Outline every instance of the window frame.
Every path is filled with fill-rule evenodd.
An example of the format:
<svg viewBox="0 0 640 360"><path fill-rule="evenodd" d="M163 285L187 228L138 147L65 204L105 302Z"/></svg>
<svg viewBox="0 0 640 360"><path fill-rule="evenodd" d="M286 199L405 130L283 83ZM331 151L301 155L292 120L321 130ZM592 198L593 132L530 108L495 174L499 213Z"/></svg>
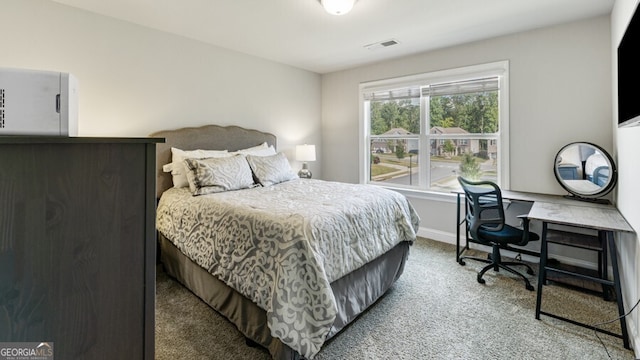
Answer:
<svg viewBox="0 0 640 360"><path fill-rule="evenodd" d="M429 187L427 170L430 162L430 143L431 139L457 138L461 135L451 135L432 137L428 129L422 129L429 126L426 120L428 104L423 99L420 103L421 109L420 126L421 130L418 136L420 144L419 153L424 155L420 155L419 186L413 186L375 182L369 181L370 167L369 159L370 155L371 133L370 115L366 108L365 94L373 92L408 87L418 87L441 83L478 79L484 77L497 76L500 90L498 100L500 114L498 136L497 182L502 189L510 189L509 162L509 62L506 60L494 62L436 71L427 73L360 83L359 88L359 182L404 190L442 194L442 191L432 190ZM487 136L480 134L474 134L474 138L496 138L492 135Z"/></svg>

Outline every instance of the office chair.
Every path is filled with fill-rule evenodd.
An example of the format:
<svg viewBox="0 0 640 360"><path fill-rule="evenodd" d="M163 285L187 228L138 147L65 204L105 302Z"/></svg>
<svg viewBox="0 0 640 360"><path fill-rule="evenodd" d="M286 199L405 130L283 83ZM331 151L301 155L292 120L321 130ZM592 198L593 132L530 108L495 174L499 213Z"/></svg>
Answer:
<svg viewBox="0 0 640 360"><path fill-rule="evenodd" d="M465 193L467 233L473 241L485 245L492 246L492 252L486 259L468 256L464 256L459 259L459 264L465 266L464 259L471 259L489 264L478 273L477 281L482 284L486 283L482 276L490 269L497 271L503 269L521 277L525 282L526 289L532 291L534 290L527 277L508 266L525 266L528 274L533 276L534 272L529 265L522 262L502 262L500 248L508 249L510 245L524 246L530 241L539 240L539 236L529 231L529 222L527 216L519 216L522 220L523 229L516 228L505 223L505 216L500 188L495 183L488 181L470 181L458 176L459 181Z"/></svg>

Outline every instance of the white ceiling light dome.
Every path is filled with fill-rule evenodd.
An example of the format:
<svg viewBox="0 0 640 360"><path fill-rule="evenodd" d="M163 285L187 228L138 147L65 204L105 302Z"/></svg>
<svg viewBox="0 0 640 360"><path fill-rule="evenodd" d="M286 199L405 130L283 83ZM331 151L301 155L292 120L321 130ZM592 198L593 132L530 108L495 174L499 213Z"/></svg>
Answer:
<svg viewBox="0 0 640 360"><path fill-rule="evenodd" d="M349 12L353 7L356 0L319 0L322 5L327 12L333 15L343 15Z"/></svg>

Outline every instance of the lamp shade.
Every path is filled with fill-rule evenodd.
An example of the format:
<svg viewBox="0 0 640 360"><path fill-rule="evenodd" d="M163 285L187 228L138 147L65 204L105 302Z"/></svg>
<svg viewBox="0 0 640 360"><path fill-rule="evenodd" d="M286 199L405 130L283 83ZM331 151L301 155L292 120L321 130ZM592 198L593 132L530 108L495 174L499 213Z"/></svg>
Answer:
<svg viewBox="0 0 640 360"><path fill-rule="evenodd" d="M342 15L348 13L352 9L354 4L356 0L320 0L320 1L326 12L335 15Z"/></svg>
<svg viewBox="0 0 640 360"><path fill-rule="evenodd" d="M305 162L308 161L315 161L316 159L315 145L309 145L306 144L302 145L297 145L296 148L296 160Z"/></svg>

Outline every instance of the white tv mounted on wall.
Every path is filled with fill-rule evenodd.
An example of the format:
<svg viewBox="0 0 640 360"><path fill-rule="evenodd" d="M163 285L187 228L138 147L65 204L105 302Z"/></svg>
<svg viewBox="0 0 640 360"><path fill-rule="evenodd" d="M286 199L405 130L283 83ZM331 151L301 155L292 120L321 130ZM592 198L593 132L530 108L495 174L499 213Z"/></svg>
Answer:
<svg viewBox="0 0 640 360"><path fill-rule="evenodd" d="M78 136L78 81L72 74L59 72L21 69L0 68L0 136L9 135Z"/></svg>

